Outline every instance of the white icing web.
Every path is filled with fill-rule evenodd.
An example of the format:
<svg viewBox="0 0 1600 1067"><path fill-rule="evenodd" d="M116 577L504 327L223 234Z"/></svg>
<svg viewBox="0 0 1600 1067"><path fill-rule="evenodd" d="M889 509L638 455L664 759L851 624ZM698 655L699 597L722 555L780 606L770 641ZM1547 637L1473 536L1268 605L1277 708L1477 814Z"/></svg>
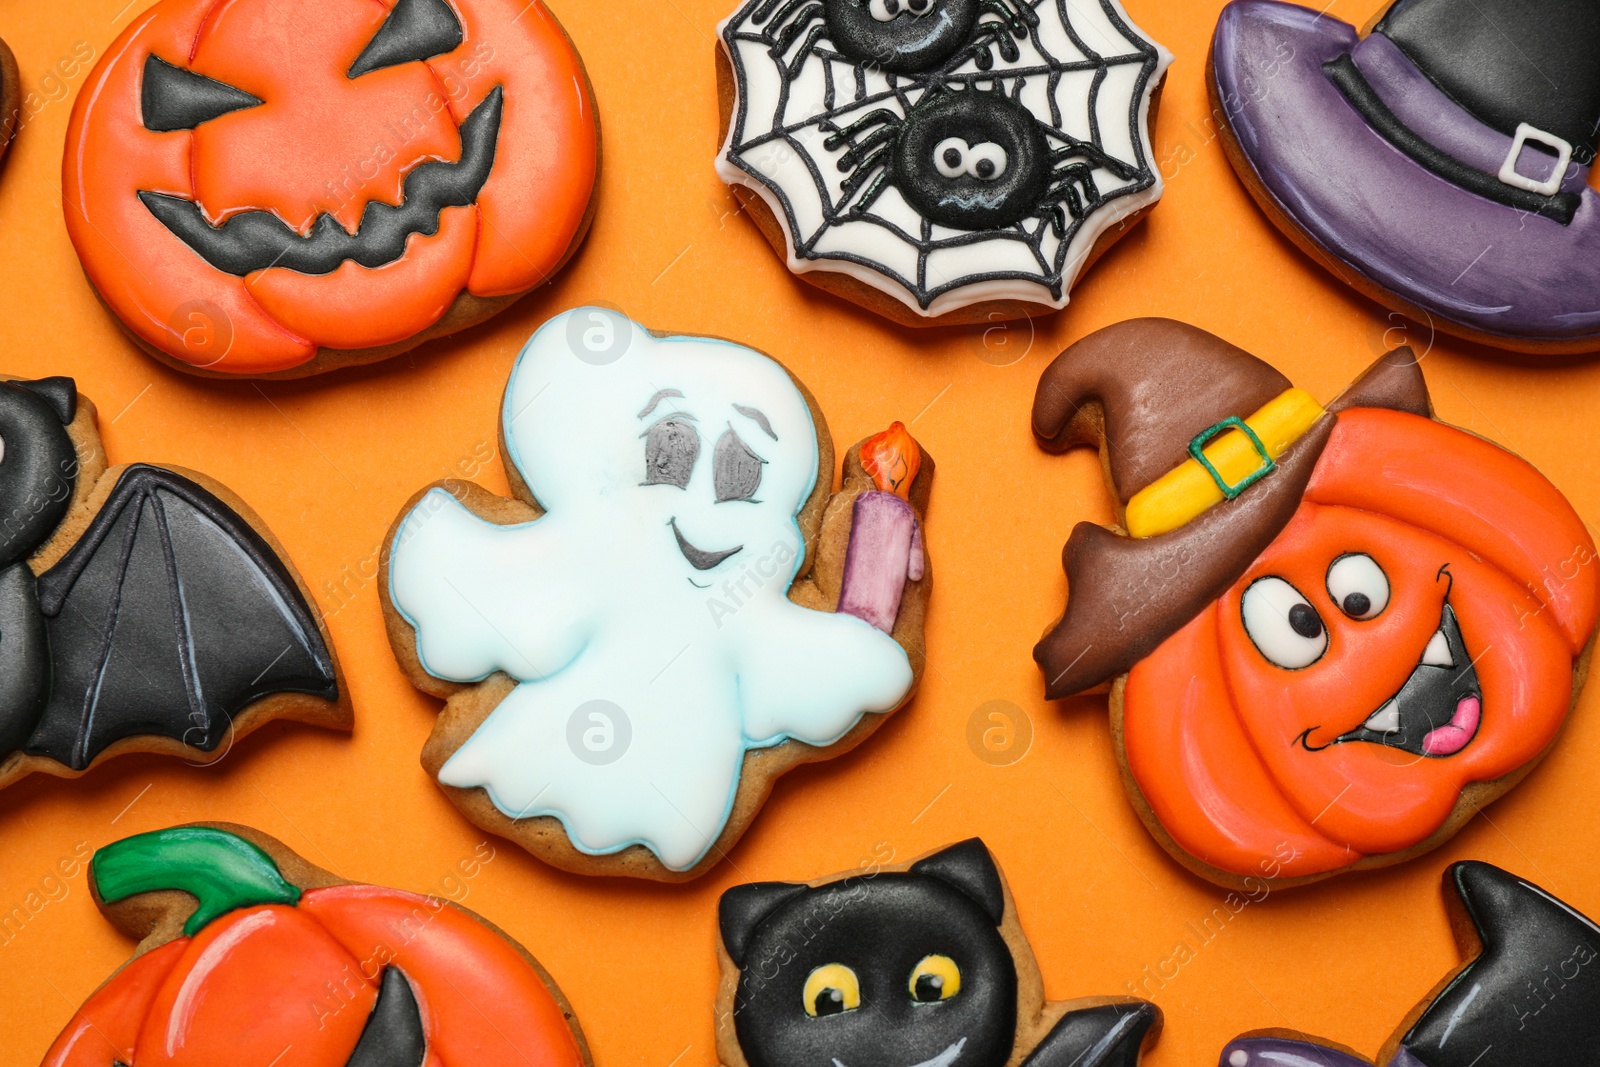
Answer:
<svg viewBox="0 0 1600 1067"><path fill-rule="evenodd" d="M973 51L945 69L914 75L887 74L847 60L823 35L807 52L806 34L773 55L780 34L762 0L749 0L719 28L738 86L736 109L717 168L722 177L762 192L788 231L792 269L843 269L931 315L992 297L1020 296L1060 306L1100 233L1159 197L1160 180L1149 159L1145 114L1148 93L1172 57L1130 22L1115 0L1015 0L1036 13L1040 23L1015 43L1019 55L1007 61L994 46L983 51L993 64L985 71ZM1081 219L1064 212L1065 229L1060 233L1048 209L1015 225L979 231L953 229L925 219L889 183L865 209L859 204L874 182L848 184L852 174L838 165L852 145L842 137L831 150L825 142L871 112L884 108L901 118L929 91L1000 91L1024 106L1041 124L1051 149L1087 144L1124 164L1130 178L1099 165L1092 170L1099 197ZM1000 18L989 11L979 25Z"/></svg>

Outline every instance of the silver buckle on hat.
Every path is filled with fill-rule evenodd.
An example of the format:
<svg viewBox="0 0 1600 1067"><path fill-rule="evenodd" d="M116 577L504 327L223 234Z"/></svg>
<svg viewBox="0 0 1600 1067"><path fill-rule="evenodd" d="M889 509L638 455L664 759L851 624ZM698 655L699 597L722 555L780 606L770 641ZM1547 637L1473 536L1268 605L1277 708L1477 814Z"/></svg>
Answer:
<svg viewBox="0 0 1600 1067"><path fill-rule="evenodd" d="M1540 195L1549 196L1555 194L1560 188L1572 155L1572 145L1565 139L1523 122L1518 127L1510 150L1497 175L1502 183ZM1517 163L1524 147L1529 141L1553 149L1558 155L1549 177L1542 181L1525 176L1517 170Z"/></svg>

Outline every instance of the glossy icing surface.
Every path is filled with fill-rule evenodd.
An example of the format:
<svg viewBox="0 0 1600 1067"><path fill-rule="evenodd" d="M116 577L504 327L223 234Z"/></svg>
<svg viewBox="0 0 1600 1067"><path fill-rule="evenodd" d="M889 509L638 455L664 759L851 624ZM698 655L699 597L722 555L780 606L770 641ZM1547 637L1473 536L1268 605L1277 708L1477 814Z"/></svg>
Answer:
<svg viewBox="0 0 1600 1067"><path fill-rule="evenodd" d="M517 294L543 282L565 256L583 226L597 169L597 142L592 104L577 55L545 7L501 0L401 0L396 4L265 0L164 0L136 17L96 66L73 111L63 172L67 227L96 291L139 338L177 360L225 373L268 373L306 363L320 349L359 349L399 342L433 325L462 292L485 298ZM232 339L224 352L185 335L198 326Z"/></svg>
<svg viewBox="0 0 1600 1067"><path fill-rule="evenodd" d="M1011 298L1063 307L1087 253L1106 230L1160 198L1162 183L1152 164L1147 124L1149 100L1172 56L1133 25L1116 0L1023 0L986 6L951 0L883 9L884 18L860 19L853 1L778 6L770 0L748 0L718 28L736 85L733 117L716 167L723 180L761 194L786 233L791 271L835 270L888 294L920 315L935 316L982 301Z"/></svg>
<svg viewBox="0 0 1600 1067"><path fill-rule="evenodd" d="M760 353L728 342L679 337L660 339L611 312L581 309L553 318L530 339L510 377L501 418L508 458L546 514L520 526L497 526L475 516L442 489L431 490L399 526L391 549L390 588L393 604L414 628L423 669L444 680L470 683L502 670L520 683L441 768L440 782L461 788L484 787L499 810L512 818L555 815L579 850L600 855L645 843L669 869L689 869L709 850L729 816L746 750L795 739L818 745L832 744L868 712L893 709L913 682L910 662L896 641L858 618L800 608L785 596L805 555L796 518L819 478L817 432L805 400L784 368ZM602 357L581 343L589 329L613 329ZM715 590L739 578L739 605L730 613Z"/></svg>

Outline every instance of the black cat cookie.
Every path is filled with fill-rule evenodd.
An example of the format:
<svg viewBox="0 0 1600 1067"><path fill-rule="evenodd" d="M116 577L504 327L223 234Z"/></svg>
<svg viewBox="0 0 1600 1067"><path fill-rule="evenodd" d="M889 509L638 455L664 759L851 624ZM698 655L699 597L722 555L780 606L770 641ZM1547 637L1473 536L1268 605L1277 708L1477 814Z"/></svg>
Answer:
<svg viewBox="0 0 1600 1067"><path fill-rule="evenodd" d="M301 579L261 520L228 489L198 473L139 464L108 468L93 407L69 377L24 381L0 375L0 788L36 771L72 777L109 756L138 751L159 752L207 763L223 756L235 740L271 719L292 719L347 731L353 717L330 638Z"/></svg>
<svg viewBox="0 0 1600 1067"><path fill-rule="evenodd" d="M1040 971L1018 921L1009 889L983 841L973 838L897 868L871 867L806 883L763 882L734 887L723 895L719 907L721 981L716 1018L717 1051L725 1067L1006 1067L1135 1067L1160 1031L1162 1016L1155 1004L1124 997L1092 997L1047 1003Z"/></svg>

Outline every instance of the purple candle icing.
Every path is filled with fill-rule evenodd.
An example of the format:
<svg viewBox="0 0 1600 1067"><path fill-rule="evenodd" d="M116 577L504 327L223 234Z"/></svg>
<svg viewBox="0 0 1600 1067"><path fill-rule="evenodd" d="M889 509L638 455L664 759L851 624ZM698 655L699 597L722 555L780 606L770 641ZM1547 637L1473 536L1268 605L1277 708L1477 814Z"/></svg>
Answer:
<svg viewBox="0 0 1600 1067"><path fill-rule="evenodd" d="M857 616L886 633L892 632L906 582L921 579L924 567L920 530L913 507L895 494L871 489L858 495L853 506L851 532L845 560L838 612Z"/></svg>

